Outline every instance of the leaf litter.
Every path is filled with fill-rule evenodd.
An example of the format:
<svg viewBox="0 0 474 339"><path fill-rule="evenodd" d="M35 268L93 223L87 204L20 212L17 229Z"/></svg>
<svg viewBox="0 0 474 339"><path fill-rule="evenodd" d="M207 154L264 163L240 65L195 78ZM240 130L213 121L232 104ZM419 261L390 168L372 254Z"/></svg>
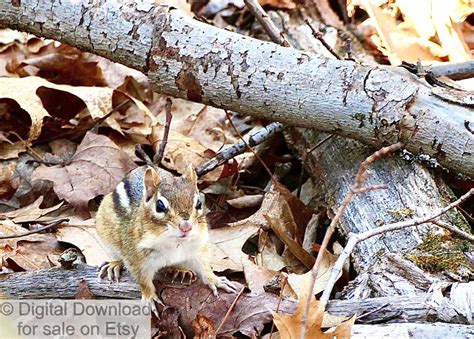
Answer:
<svg viewBox="0 0 474 339"><path fill-rule="evenodd" d="M67 247L79 251L89 265L98 265L108 258L95 233L94 216L99 198L110 192L131 169L142 164L133 152L136 144L148 144L156 149L162 140L165 97L155 92L141 73L67 46L8 30L0 30L0 107L2 123L0 130L0 236L22 234L63 218L69 219L47 233L33 234L19 238L0 240L1 271L15 272L59 266L58 257ZM316 338L335 337L348 339L355 317L345 319L330 317L313 295L308 297L310 273L305 273L314 264L314 239L306 239L306 227L314 212L281 184L271 182L252 152L247 151L199 180L200 189L205 192L209 211L211 249L213 269L220 274L234 277L249 287L240 296L222 293L220 299L213 300L207 289L197 284L176 290L165 288L163 297L175 308L165 318L168 326L199 337L230 336L239 331L245 335L257 337L273 319L281 338L297 338L301 332L302 312L309 301L311 310L307 323L307 337ZM352 9L365 11L368 20L356 24L393 65L402 60L416 62L422 57L424 64L472 60L473 30L466 20L474 11L462 1L433 3L430 17L422 8L427 3L400 0L372 2L362 0L351 2ZM225 112L221 110L173 98L173 121L163 166L174 173L182 173L189 163L199 166L223 149L240 139L229 126ZM217 7L201 6L206 15L221 26L244 7L221 1ZM326 252L313 294L321 293L335 260L335 254ZM278 144L271 141L257 150L269 167L274 168L278 160L264 155ZM244 134L265 124L261 121L249 121L233 115ZM264 1L269 8L291 9L296 6L294 1ZM235 301L235 306L224 322L225 313ZM182 3L188 13L194 7ZM115 112L111 110L129 101ZM111 113L105 121L98 120Z"/></svg>

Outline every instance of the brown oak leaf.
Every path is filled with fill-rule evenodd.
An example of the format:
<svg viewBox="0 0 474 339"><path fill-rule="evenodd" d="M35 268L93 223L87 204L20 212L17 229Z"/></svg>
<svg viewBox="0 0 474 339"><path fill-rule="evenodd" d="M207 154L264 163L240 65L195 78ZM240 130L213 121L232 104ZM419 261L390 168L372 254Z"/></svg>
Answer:
<svg viewBox="0 0 474 339"><path fill-rule="evenodd" d="M38 168L33 174L33 179L40 179L53 181L54 186L54 190L58 197L67 201L73 206L82 211L87 210L87 204L89 200L99 195L109 193L124 177L129 171L136 167L131 158L107 137L88 132L77 149L69 164Z"/></svg>

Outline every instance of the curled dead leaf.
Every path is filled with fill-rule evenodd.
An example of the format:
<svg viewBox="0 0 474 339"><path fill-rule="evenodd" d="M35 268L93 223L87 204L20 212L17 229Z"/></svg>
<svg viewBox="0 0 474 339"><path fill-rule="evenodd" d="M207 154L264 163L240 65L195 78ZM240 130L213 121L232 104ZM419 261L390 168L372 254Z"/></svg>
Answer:
<svg viewBox="0 0 474 339"><path fill-rule="evenodd" d="M106 194L112 191L115 187L125 176L130 171L136 166L132 159L108 138L104 136L88 132L77 149L69 164L64 166L60 165L49 167L39 167L33 174L33 179L51 180L54 184L54 190L59 198L66 200L75 207L83 211L87 211L87 204L89 200L101 194Z"/></svg>

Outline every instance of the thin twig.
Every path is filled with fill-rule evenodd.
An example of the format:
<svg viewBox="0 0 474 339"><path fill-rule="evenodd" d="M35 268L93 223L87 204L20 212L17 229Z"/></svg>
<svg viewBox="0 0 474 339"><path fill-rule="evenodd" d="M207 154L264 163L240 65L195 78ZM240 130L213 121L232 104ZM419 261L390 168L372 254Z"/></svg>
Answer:
<svg viewBox="0 0 474 339"><path fill-rule="evenodd" d="M467 218L468 218L468 219L470 223L474 223L474 217L460 206L457 206L457 209L460 210L463 215Z"/></svg>
<svg viewBox="0 0 474 339"><path fill-rule="evenodd" d="M165 123L163 139L160 145L158 150L153 159L153 163L157 166L159 166L163 158L165 149L167 144L172 117L171 110L172 102L170 98L167 98L166 101L165 109L166 115L166 123Z"/></svg>
<svg viewBox="0 0 474 339"><path fill-rule="evenodd" d="M29 142L28 141L23 139L19 134L14 131L10 131L10 133L17 137L20 142L23 143L24 146L28 151L30 155L31 156L32 156L34 160L40 163L44 163L44 161L40 155L31 147Z"/></svg>
<svg viewBox="0 0 474 339"><path fill-rule="evenodd" d="M462 230L453 225L452 225L441 220L434 220L430 222L440 227L444 228L462 238L464 238L468 240L473 243L474 243L474 235L473 235Z"/></svg>
<svg viewBox="0 0 474 339"><path fill-rule="evenodd" d="M201 176L213 170L217 167L227 162L227 161L244 152L247 147L252 147L262 143L268 140L276 134L284 129L284 125L278 122L273 122L265 127L241 139L234 144L217 153L215 157L200 166L196 169L197 176Z"/></svg>
<svg viewBox="0 0 474 339"><path fill-rule="evenodd" d="M26 236L34 234L53 228L61 223L69 221L69 219L68 218L64 218L55 221L40 228L26 232L22 234L18 234L6 236L0 236L1 240L17 238Z"/></svg>
<svg viewBox="0 0 474 339"><path fill-rule="evenodd" d="M441 209L429 216L411 219L411 220L404 221L386 225L367 231L359 235L361 241L365 240L376 235L377 235L391 231L399 230L408 227L419 225L424 223L429 222L439 217L466 200L474 194L474 188L471 189L457 200L445 207ZM457 229L456 234L465 237L466 233L465 233ZM438 226L443 227L445 226L445 223L437 223ZM471 235L470 240L474 239Z"/></svg>
<svg viewBox="0 0 474 339"><path fill-rule="evenodd" d="M310 306L310 301L313 294L314 287L321 263L322 263L324 253L326 252L329 242L345 210L353 198L361 188L361 187L367 176L366 172L368 168L373 162L382 157L392 153L402 148L404 143L399 142L397 143L383 148L377 151L370 156L361 164L357 173L353 184L337 211L326 232L314 265L311 271L310 293L308 293L308 297L302 319L302 323L300 337L304 339L306 331L307 322Z"/></svg>
<svg viewBox="0 0 474 339"><path fill-rule="evenodd" d="M231 126L240 138L240 139L246 146L255 156L260 162L269 175L272 181L276 181L272 173L268 167L254 149L249 144L238 130L234 124L231 117L229 112L226 110L224 110L225 113Z"/></svg>
<svg viewBox="0 0 474 339"><path fill-rule="evenodd" d="M257 0L244 0L245 4L249 10L259 22L263 27L273 42L282 46L286 47L290 47L289 42L285 38L283 32L281 32L261 6Z"/></svg>
<svg viewBox="0 0 474 339"><path fill-rule="evenodd" d="M245 288L246 287L242 287L242 288L239 292L230 306L221 322L218 327L216 331L216 334L218 334L225 322L229 316L231 312L235 306L238 300L242 294Z"/></svg>
<svg viewBox="0 0 474 339"><path fill-rule="evenodd" d="M324 39L323 35L313 27L309 20L306 18L305 17L305 22L310 28L314 37L319 40L324 47L333 55L336 59L341 60L341 58L334 50Z"/></svg>
<svg viewBox="0 0 474 339"><path fill-rule="evenodd" d="M454 80L459 80L466 79L474 77L474 60L458 63L444 63L437 65L426 67L426 70L435 76L446 76Z"/></svg>
<svg viewBox="0 0 474 339"><path fill-rule="evenodd" d="M438 226L446 229L474 243L474 235L472 235L444 222L435 220L451 209L457 206L468 199L470 197L474 195L474 189L472 189L452 203L428 216L416 218L409 220L386 225L358 234L350 233L348 237L348 241L342 252L339 256L331 271L330 277L327 282L322 296L320 300L325 304L327 303L338 276L342 269L345 261L348 259L354 248L359 242L366 240L374 236L389 232L430 222Z"/></svg>

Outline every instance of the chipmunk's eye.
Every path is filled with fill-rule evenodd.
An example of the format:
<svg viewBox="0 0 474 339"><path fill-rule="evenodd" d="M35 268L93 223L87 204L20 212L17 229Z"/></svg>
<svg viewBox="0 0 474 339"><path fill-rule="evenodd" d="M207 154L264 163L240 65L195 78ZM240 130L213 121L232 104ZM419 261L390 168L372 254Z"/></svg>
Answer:
<svg viewBox="0 0 474 339"><path fill-rule="evenodd" d="M195 208L198 210L202 209L202 199L198 196L196 200Z"/></svg>
<svg viewBox="0 0 474 339"><path fill-rule="evenodd" d="M157 199L156 204L156 211L159 213L167 213L169 209L169 204L166 198L162 196L161 196Z"/></svg>

